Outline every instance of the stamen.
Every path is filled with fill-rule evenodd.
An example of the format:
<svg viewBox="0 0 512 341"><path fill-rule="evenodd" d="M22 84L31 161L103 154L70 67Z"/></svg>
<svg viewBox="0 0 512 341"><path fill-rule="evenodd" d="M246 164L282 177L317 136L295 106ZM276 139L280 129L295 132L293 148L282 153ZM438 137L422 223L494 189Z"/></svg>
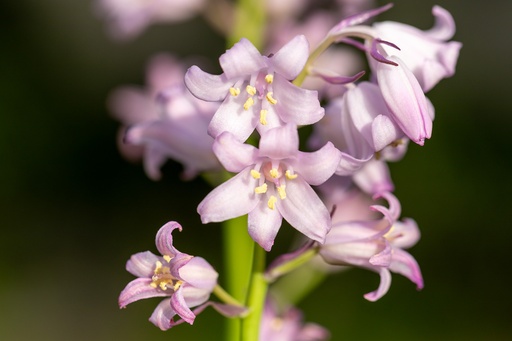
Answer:
<svg viewBox="0 0 512 341"><path fill-rule="evenodd" d="M270 174L273 179L274 177L274 179L278 177L278 170L274 168L273 168L269 171L269 175Z"/></svg>
<svg viewBox="0 0 512 341"><path fill-rule="evenodd" d="M255 179L259 179L261 177L261 173L253 169L250 173L253 178Z"/></svg>
<svg viewBox="0 0 512 341"><path fill-rule="evenodd" d="M267 204L269 208L273 210L275 208L275 204L277 200L277 198L276 197L272 195L269 199Z"/></svg>
<svg viewBox="0 0 512 341"><path fill-rule="evenodd" d="M275 105L277 102L277 100L272 97L273 93L274 92L269 92L266 94L266 98L268 102Z"/></svg>
<svg viewBox="0 0 512 341"><path fill-rule="evenodd" d="M267 74L265 77L265 81L269 84L271 84L273 81L274 76L271 74Z"/></svg>
<svg viewBox="0 0 512 341"><path fill-rule="evenodd" d="M277 186L277 190L279 195L281 199L285 199L286 197L285 185L280 185L282 186Z"/></svg>
<svg viewBox="0 0 512 341"><path fill-rule="evenodd" d="M260 112L260 122L262 125L266 125L267 123L266 116L268 112L267 110L263 109Z"/></svg>
<svg viewBox="0 0 512 341"><path fill-rule="evenodd" d="M268 187L266 183L263 183L262 185L255 188L255 193L258 194L262 194L267 192L267 189Z"/></svg>
<svg viewBox="0 0 512 341"><path fill-rule="evenodd" d="M249 95L254 96L256 93L256 88L250 85L247 85L246 90Z"/></svg>
<svg viewBox="0 0 512 341"><path fill-rule="evenodd" d="M178 290L181 285L183 284L183 281L178 281L174 284L173 289L174 291Z"/></svg>
<svg viewBox="0 0 512 341"><path fill-rule="evenodd" d="M243 106L244 110L248 110L253 104L254 106L254 101L252 97L249 97L246 101Z"/></svg>
<svg viewBox="0 0 512 341"><path fill-rule="evenodd" d="M290 170L287 170L285 173L286 178L290 180L292 180L298 177L298 175L296 174L292 174Z"/></svg>
<svg viewBox="0 0 512 341"><path fill-rule="evenodd" d="M240 94L240 89L238 88L231 87L229 90L230 94L235 97Z"/></svg>
<svg viewBox="0 0 512 341"><path fill-rule="evenodd" d="M171 256L167 255L163 255L164 260L168 262L171 262L169 261L173 258Z"/></svg>

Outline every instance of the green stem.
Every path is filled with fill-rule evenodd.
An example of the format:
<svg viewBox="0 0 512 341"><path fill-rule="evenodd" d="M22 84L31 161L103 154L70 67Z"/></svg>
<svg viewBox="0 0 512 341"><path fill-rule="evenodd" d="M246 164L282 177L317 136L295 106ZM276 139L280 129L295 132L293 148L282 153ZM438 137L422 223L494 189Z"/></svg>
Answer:
<svg viewBox="0 0 512 341"><path fill-rule="evenodd" d="M219 285L216 285L213 291L214 294L223 302L227 304L235 306L244 307L240 301L239 301L232 296L225 290Z"/></svg>
<svg viewBox="0 0 512 341"><path fill-rule="evenodd" d="M247 303L247 305L250 310L248 316L242 320L242 341L259 341L259 334L260 322L264 306L268 285L264 275L266 264L266 251L257 245L254 250L253 268Z"/></svg>
<svg viewBox="0 0 512 341"><path fill-rule="evenodd" d="M254 244L247 232L247 220L246 216L236 218L223 222L225 273L226 283L226 287L236 301L240 302L245 302L250 278ZM240 318L227 319L226 340L239 341L240 333Z"/></svg>

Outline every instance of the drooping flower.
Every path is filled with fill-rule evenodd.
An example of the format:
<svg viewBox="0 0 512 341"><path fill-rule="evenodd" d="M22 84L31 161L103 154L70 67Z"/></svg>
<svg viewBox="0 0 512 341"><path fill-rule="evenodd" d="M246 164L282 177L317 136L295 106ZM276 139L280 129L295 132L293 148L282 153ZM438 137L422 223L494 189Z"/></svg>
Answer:
<svg viewBox="0 0 512 341"><path fill-rule="evenodd" d="M373 23L373 26L381 39L388 40L400 47L400 52L389 46L383 45L383 49L390 55L397 55L412 72L418 81L423 91L427 92L433 88L441 79L452 76L455 72L456 65L462 44L455 41L449 41L453 36L455 32L455 25L454 20L450 13L445 9L439 6L434 6L432 12L436 21L434 27L429 30L423 31L415 27L401 23L389 21Z"/></svg>
<svg viewBox="0 0 512 341"><path fill-rule="evenodd" d="M403 250L416 244L419 239L419 230L413 219L397 220L400 214L400 206L398 200L391 193L383 193L382 197L389 201L389 208L378 205L370 206L374 210L380 212L384 217L380 219L342 221L338 222L333 219L333 225L331 230L327 235L325 244L320 246L320 254L327 263L336 265L361 267L380 273L380 284L377 290L363 295L367 300L375 301L385 295L391 284L391 272L398 273L406 277L416 284L418 290L423 288L423 279L417 262L409 253Z"/></svg>
<svg viewBox="0 0 512 341"><path fill-rule="evenodd" d="M265 305L261 321L260 328L259 340L264 341L320 341L327 340L330 335L328 331L319 325L312 323L303 323L303 316L300 310L293 307L288 307L284 312L279 313L274 303L271 299L267 299Z"/></svg>
<svg viewBox="0 0 512 341"><path fill-rule="evenodd" d="M113 91L109 98L109 107L115 117L123 123L122 133L123 139L119 147L123 155L128 155L132 159L140 158L142 153L146 173L152 180L159 180L161 176L160 168L169 158L184 164L183 178L189 179L195 176L198 172L219 169L220 165L211 149L214 139L206 134L206 129L215 111L218 107L217 103L204 102L191 95L185 86L183 80L185 69L182 63L172 56L164 54L159 54L151 59L146 71L146 87L143 89L131 86L124 86ZM134 147L142 148L142 150L133 151Z"/></svg>
<svg viewBox="0 0 512 341"><path fill-rule="evenodd" d="M164 225L158 232L156 238L156 246L162 256L158 256L148 251L134 254L126 264L126 270L139 278L130 282L121 293L119 299L119 305L122 309L132 302L153 297L168 297L159 304L151 316L150 321L162 330L167 330L181 321L174 321L174 316L178 315L182 320L190 324L194 322L197 313L204 309L209 303L207 301L217 282L218 274L207 261L200 257L195 257L179 252L173 245L172 233L175 229L182 230L181 225L173 221ZM198 307L193 311L189 308Z"/></svg>
<svg viewBox="0 0 512 341"><path fill-rule="evenodd" d="M297 128L291 124L269 130L261 138L258 149L250 145L241 143L232 133L225 132L218 136L213 147L216 155L227 170L238 174L213 190L198 206L198 212L201 216L203 223L222 221L248 214L248 227L250 236L268 252L271 248L284 217L293 227L308 237L322 243L330 226L329 212L310 185L319 185L331 177L340 161L341 154L330 142L316 152L308 153L298 151L299 142Z"/></svg>
<svg viewBox="0 0 512 341"><path fill-rule="evenodd" d="M224 73L220 75L211 75L194 66L189 69L185 77L185 82L190 91L199 98L208 101L222 101L222 104L215 114L208 129L209 135L216 137L227 130L241 142L245 141L256 128L261 133L273 128L289 123L297 125L308 125L316 122L323 116L324 111L319 102L316 91L307 90L297 87L290 82L297 76L304 66L309 54L308 42L304 36L297 36L272 56L262 56L254 46L247 39L242 39L220 57L220 64Z"/></svg>
<svg viewBox="0 0 512 341"><path fill-rule="evenodd" d="M187 19L198 13L207 2L204 0L98 0L97 5L98 14L106 19L110 33L115 39L127 39L135 37L151 24L165 22L175 22Z"/></svg>

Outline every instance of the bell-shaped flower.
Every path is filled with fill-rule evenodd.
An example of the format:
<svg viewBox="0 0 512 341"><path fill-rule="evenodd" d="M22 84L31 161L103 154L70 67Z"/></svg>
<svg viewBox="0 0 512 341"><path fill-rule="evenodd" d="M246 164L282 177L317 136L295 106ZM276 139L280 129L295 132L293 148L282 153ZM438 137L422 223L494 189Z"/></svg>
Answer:
<svg viewBox="0 0 512 341"><path fill-rule="evenodd" d="M282 217L296 229L311 239L323 243L326 234L330 228L330 219L329 212L310 185L319 185L331 177L340 162L341 154L330 142L315 152L309 153L298 151L299 141L296 125L287 125L267 131L260 139L259 149L247 144L243 144L231 133L225 132L218 136L213 146L215 154L227 170L238 174L210 192L197 208L203 223L222 221L248 214L248 228L250 237L266 250L270 250L282 222Z"/></svg>
<svg viewBox="0 0 512 341"><path fill-rule="evenodd" d="M406 136L419 145L423 145L425 140L431 138L432 128L432 123L434 114L432 105L425 95L417 79L408 67L399 57L393 55L386 58L394 64L379 62L373 63L378 84L385 102L388 106L391 117L405 134Z"/></svg>
<svg viewBox="0 0 512 341"><path fill-rule="evenodd" d="M269 129L289 123L297 125L305 125L317 122L323 116L324 111L319 102L317 92L300 88L289 82L297 76L304 66L309 54L309 44L304 36L297 36L280 49L277 53L268 57L262 56L254 46L247 39L242 39L220 57L220 64L224 73L220 75L212 75L205 72L196 66L191 67L186 74L185 82L190 91L198 98L208 101L223 101L209 125L208 132L211 136L216 137L223 132L227 131L234 135L241 142L245 141L256 128L262 134Z"/></svg>
<svg viewBox="0 0 512 341"><path fill-rule="evenodd" d="M320 341L327 340L331 334L326 329L319 325L314 323L303 323L303 315L301 311L293 307L286 308L280 315L274 302L268 298L265 304L260 325L259 340L264 341Z"/></svg>
<svg viewBox="0 0 512 341"><path fill-rule="evenodd" d="M419 231L415 222L411 219L406 219L402 222L397 220L400 214L400 205L397 199L390 193L383 193L382 197L389 201L389 208L379 205L372 205L371 209L381 213L384 218L375 220L355 220L336 222L334 216L332 229L327 235L325 244L320 247L320 254L327 263L336 265L361 267L380 273L380 284L377 290L364 295L367 300L376 301L388 291L391 284L391 272L398 273L406 277L416 284L418 290L423 288L423 279L417 262L409 253L403 250L414 245L419 239Z"/></svg>
<svg viewBox="0 0 512 341"><path fill-rule="evenodd" d="M162 256L158 256L148 251L134 254L126 264L127 271L138 277L129 283L121 293L119 299L119 305L122 309L132 302L153 297L167 297L157 307L149 320L162 330L166 330L182 321L174 321L174 316L178 315L183 321L192 324L198 312L211 303L207 302L211 293L216 285L218 274L206 260L179 252L173 245L172 233L175 229L182 230L181 225L176 222L168 222L158 232L156 238L156 246ZM193 311L189 308L198 307Z"/></svg>
<svg viewBox="0 0 512 341"><path fill-rule="evenodd" d="M439 6L434 6L432 12L436 20L434 27L429 30L423 31L415 27L401 23L389 21L373 23L373 27L381 39L391 41L399 47L400 51L395 50L389 46L383 46L383 49L390 55L397 55L412 72L418 81L423 91L427 92L433 88L441 79L449 77L455 73L455 69L462 43L454 41L449 41L453 36L455 32L455 26L454 19L448 11Z"/></svg>
<svg viewBox="0 0 512 341"><path fill-rule="evenodd" d="M206 133L207 127L212 116L218 106L217 104L204 102L192 96L184 86L176 86L162 91L159 97L162 113L160 118L138 124L128 129L125 136L125 143L144 146L144 164L146 172L151 179L157 180L161 177L160 168L169 158L182 163L184 167L183 178L190 179L196 176L199 172L217 170L222 168L212 150L213 138Z"/></svg>

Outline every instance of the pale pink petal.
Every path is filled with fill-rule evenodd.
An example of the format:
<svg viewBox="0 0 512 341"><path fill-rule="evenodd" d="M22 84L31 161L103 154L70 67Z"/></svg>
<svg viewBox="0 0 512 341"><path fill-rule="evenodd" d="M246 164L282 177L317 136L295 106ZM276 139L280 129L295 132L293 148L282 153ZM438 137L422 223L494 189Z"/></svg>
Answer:
<svg viewBox="0 0 512 341"><path fill-rule="evenodd" d="M280 213L276 208L270 209L267 204L268 197L265 195L256 207L248 214L248 231L251 238L267 251L270 251L274 243L274 240L281 226L282 221L282 217ZM269 190L269 194L274 192Z"/></svg>
<svg viewBox="0 0 512 341"><path fill-rule="evenodd" d="M314 190L301 177L286 182L286 191L287 195L285 199L277 201L277 207L285 220L292 226L300 232L309 238L324 244L325 237L331 226L331 221L329 212Z"/></svg>
<svg viewBox="0 0 512 341"><path fill-rule="evenodd" d="M258 182L250 174L251 168L249 167L238 174L229 180L215 188L213 191L208 194L198 206L197 210L201 217L202 223L218 222L244 215L252 211L259 201L259 199L254 192L254 188L258 187Z"/></svg>
<svg viewBox="0 0 512 341"><path fill-rule="evenodd" d="M393 250L393 254L392 261L389 267L390 270L396 273L398 273L404 276L416 284L418 290L423 288L424 284L421 272L418 264L414 258L407 252L397 248Z"/></svg>
<svg viewBox="0 0 512 341"><path fill-rule="evenodd" d="M317 91L307 90L294 85L282 77L276 76L273 83L274 97L277 101L275 105L275 109L278 113L280 118L286 123L293 123L297 125L308 125L318 122L324 115L324 110L320 105Z"/></svg>
<svg viewBox="0 0 512 341"><path fill-rule="evenodd" d="M165 255L173 257L180 252L176 249L175 249L173 245L173 240L172 233L176 228L181 232L183 227L178 223L174 221L170 221L161 227L157 233L156 238L156 246L161 255Z"/></svg>
<svg viewBox="0 0 512 341"><path fill-rule="evenodd" d="M246 76L249 76L267 66L264 59L259 52L249 40L243 38L218 58L221 66L227 79L233 79Z"/></svg>
<svg viewBox="0 0 512 341"><path fill-rule="evenodd" d="M256 163L256 155L258 151L254 146L240 142L234 135L228 132L224 132L217 137L213 145L213 151L226 170L237 173L249 166Z"/></svg>
<svg viewBox="0 0 512 341"><path fill-rule="evenodd" d="M243 105L246 99L241 95L235 97L230 95L229 97L225 99L213 117L208 128L208 134L215 138L223 132L227 131L233 134L238 140L242 142L246 141L258 123L259 119L259 113L256 115L254 110L255 106L253 106L247 110L244 110Z"/></svg>
<svg viewBox="0 0 512 341"><path fill-rule="evenodd" d="M293 80L300 72L304 66L309 56L309 44L305 36L299 35L292 39L270 58L270 60L275 72L281 75L288 80Z"/></svg>
<svg viewBox="0 0 512 341"><path fill-rule="evenodd" d="M391 275L388 269L384 268L379 268L378 272L380 276L380 283L378 289L375 291L365 294L364 297L368 300L373 302L376 301L386 294L390 287L391 283Z"/></svg>
<svg viewBox="0 0 512 341"><path fill-rule="evenodd" d="M170 305L175 312L186 322L193 325L196 316L190 309L187 304L183 296L183 286L180 286L174 293L171 297Z"/></svg>
<svg viewBox="0 0 512 341"><path fill-rule="evenodd" d="M323 183L331 177L337 169L342 157L342 153L337 149L334 146L331 142L328 142L320 149L314 152L298 152L298 154L296 162L292 162L295 171L301 175L305 180L308 183L315 186Z"/></svg>
<svg viewBox="0 0 512 341"><path fill-rule="evenodd" d="M123 290L120 295L118 301L120 308L124 308L129 304L139 300L144 299L155 297L161 297L168 296L172 294L172 290L166 291L162 290L158 288L154 288L150 285L153 280L150 278L138 278L128 283L128 284Z"/></svg>
<svg viewBox="0 0 512 341"><path fill-rule="evenodd" d="M218 274L208 262L204 259L200 257L192 257L187 263L187 264L180 268L179 271L180 278L193 287L211 292L217 283Z"/></svg>
<svg viewBox="0 0 512 341"><path fill-rule="evenodd" d="M299 146L299 138L297 128L294 124L288 124L287 125L271 129L262 136L259 143L259 157L267 157L274 160L279 160L295 156Z"/></svg>
<svg viewBox="0 0 512 341"><path fill-rule="evenodd" d="M194 65L188 69L185 75L185 83L190 92L195 96L201 99L209 101L222 101L229 93L229 89L237 80L230 80L226 79L225 75L212 75L203 71L198 67Z"/></svg>
<svg viewBox="0 0 512 341"><path fill-rule="evenodd" d="M152 275L157 261L161 260L161 258L155 255L149 251L140 252L131 256L126 265L126 270L132 274L138 277L150 277Z"/></svg>
<svg viewBox="0 0 512 341"><path fill-rule="evenodd" d="M171 299L168 298L159 303L152 314L149 320L156 326L165 331L172 327L171 321L176 314L176 313L172 308L170 303Z"/></svg>

